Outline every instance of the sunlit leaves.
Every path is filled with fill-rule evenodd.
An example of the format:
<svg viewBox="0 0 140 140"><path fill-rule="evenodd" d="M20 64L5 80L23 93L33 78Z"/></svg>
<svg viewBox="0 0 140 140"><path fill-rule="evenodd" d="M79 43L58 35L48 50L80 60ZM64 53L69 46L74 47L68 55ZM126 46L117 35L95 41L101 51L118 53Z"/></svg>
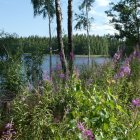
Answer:
<svg viewBox="0 0 140 140"><path fill-rule="evenodd" d="M107 16L111 17L111 18L110 22L114 24L114 28L119 31L120 35L120 38L124 38L124 37L129 40L134 44L136 44L140 39L139 40L140 28L140 16L139 7L140 9L139 1L135 0L121 0L117 3L110 3L111 9L107 11L106 12Z"/></svg>

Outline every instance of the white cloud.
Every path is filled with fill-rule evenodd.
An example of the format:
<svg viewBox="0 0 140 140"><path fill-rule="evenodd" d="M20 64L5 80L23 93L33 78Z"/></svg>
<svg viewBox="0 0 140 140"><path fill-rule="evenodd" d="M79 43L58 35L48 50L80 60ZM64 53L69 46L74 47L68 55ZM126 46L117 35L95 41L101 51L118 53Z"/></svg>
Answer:
<svg viewBox="0 0 140 140"><path fill-rule="evenodd" d="M92 16L90 17L93 17L95 21L100 19L102 22L103 20L106 21L107 17L105 13L103 12L99 12L98 10L98 12L94 10L92 10L88 13Z"/></svg>
<svg viewBox="0 0 140 140"><path fill-rule="evenodd" d="M91 28L91 34L102 35L107 34L111 34L118 33L118 31L114 29L114 27L110 24L93 24Z"/></svg>
<svg viewBox="0 0 140 140"><path fill-rule="evenodd" d="M110 1L111 0L96 0L96 2L97 6L101 7L105 7L109 5Z"/></svg>
<svg viewBox="0 0 140 140"><path fill-rule="evenodd" d="M114 29L114 27L110 24L94 24L96 23L92 24L90 32L91 35L95 34L93 35L99 35L112 34L113 36L114 33L118 33L118 31ZM86 31L84 30L80 30L82 31L79 30L77 31L75 31L74 34L78 33L79 34L86 34Z"/></svg>

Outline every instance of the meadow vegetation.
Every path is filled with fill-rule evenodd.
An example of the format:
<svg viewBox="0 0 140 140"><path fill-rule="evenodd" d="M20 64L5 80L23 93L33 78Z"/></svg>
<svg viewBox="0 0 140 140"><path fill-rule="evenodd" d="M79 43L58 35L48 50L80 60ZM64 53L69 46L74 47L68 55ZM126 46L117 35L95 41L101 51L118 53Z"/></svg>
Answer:
<svg viewBox="0 0 140 140"><path fill-rule="evenodd" d="M61 7L61 0L30 0L33 7L34 16L41 15L48 20L49 37L40 37L36 36L24 37L19 37L15 34L10 35L4 32L0 32L0 140L140 140L140 49L140 2L137 0L121 0L116 3L112 1L109 6L110 10L104 12L108 15L108 19L101 15L101 17L110 20L111 25L119 34L99 36L90 35L90 31L92 24L93 18L90 13L95 4L95 0L85 0L79 1L78 10L81 13L73 13L73 0L67 0L67 11L63 11L67 14L67 35L64 35L62 25L63 17ZM88 55L88 64L77 68L74 64L74 55ZM102 64L91 63L90 55L103 55L110 56L109 60ZM43 55L49 53L49 74L43 71L42 65ZM55 68L52 67L52 54L58 54L60 57L60 64L57 64ZM57 37L51 35L51 23L56 16L56 25ZM84 29L87 33L83 35L73 34L73 23L76 24L75 28L80 30ZM106 22L104 25L100 23L104 27L108 26ZM97 17L98 11L94 11ZM76 18L74 23L73 14Z"/></svg>
<svg viewBox="0 0 140 140"><path fill-rule="evenodd" d="M140 75L140 53L138 49L135 49L128 57L124 58L122 56L122 51L117 52L112 60L101 65L98 65L94 63L90 66L81 66L81 69L75 69L72 76L65 76L61 68L61 65L57 65L53 72L53 78L52 82L45 74L39 85L32 85L24 84L22 72L19 66L21 64L16 57L17 63L12 63L12 59L6 62L11 64L7 69L5 77L8 78L2 87L4 89L9 89L12 93L16 93L13 100L9 102L8 110L1 110L0 121L1 134L0 135L2 140L8 139L29 140L31 139L36 140L46 139L55 140L67 140L71 139L78 140L82 139L97 140L140 140L140 116L139 112L140 108L140 87L139 83ZM16 65L16 68L13 66Z"/></svg>

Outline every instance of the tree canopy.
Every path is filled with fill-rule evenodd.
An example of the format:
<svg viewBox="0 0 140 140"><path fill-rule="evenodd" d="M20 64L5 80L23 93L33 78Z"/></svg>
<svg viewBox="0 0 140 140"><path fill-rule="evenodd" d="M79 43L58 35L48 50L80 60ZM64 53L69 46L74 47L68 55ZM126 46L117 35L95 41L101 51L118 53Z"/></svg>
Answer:
<svg viewBox="0 0 140 140"><path fill-rule="evenodd" d="M47 18L45 17L49 14L51 18L53 18L55 14L54 0L31 0L31 2L33 5L34 12L34 16L43 14L43 18Z"/></svg>
<svg viewBox="0 0 140 140"><path fill-rule="evenodd" d="M125 39L128 42L132 44L134 44L139 43L140 46L140 2L139 0L121 0L117 3L110 3L111 9L107 11L106 12L108 17L111 17L110 23L114 24L115 29L119 31L119 36L117 37Z"/></svg>

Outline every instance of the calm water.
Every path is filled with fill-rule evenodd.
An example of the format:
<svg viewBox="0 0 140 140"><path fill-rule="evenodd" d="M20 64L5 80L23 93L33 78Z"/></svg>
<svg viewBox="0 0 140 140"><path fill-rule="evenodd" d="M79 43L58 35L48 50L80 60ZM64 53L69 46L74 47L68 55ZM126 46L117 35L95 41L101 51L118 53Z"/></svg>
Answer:
<svg viewBox="0 0 140 140"><path fill-rule="evenodd" d="M27 77L27 72L28 74L28 78L31 84L34 80L35 82L34 76L36 77L40 77L40 74L41 76L43 71L43 76L44 74L49 76L49 65L50 67L49 63L50 59L49 55L46 55L44 56L40 66L39 67L37 63L33 63L32 59L30 59L30 56L26 55L23 58L24 63L23 68L23 75L24 73ZM80 56L81 57L76 56L74 62L74 63L76 67L80 67L82 65L87 65L88 63L88 57L82 56L84 57ZM91 57L91 62L96 62L98 64L102 64L110 60L108 59L110 58L100 57ZM53 55L52 58L52 65L54 69L58 63L59 65L60 63L60 59L58 55ZM0 76L0 86L4 78ZM28 61L28 65L26 62L26 61ZM0 88L1 90L1 85ZM28 70L27 68L28 66ZM42 71L40 71L41 69Z"/></svg>
<svg viewBox="0 0 140 140"><path fill-rule="evenodd" d="M74 63L76 66L80 66L86 64L84 65L88 64L88 57L82 56L84 57L80 56L81 57L76 56L74 62ZM47 56L44 56L42 66L42 70L45 71L49 71L49 62L50 58L49 55L45 55ZM105 62L109 61L109 58L103 57L98 57L94 58L96 57L91 57L91 62L96 62L98 64L103 64ZM54 55L52 58L52 62L53 68L58 64L60 64L60 59L58 55Z"/></svg>

